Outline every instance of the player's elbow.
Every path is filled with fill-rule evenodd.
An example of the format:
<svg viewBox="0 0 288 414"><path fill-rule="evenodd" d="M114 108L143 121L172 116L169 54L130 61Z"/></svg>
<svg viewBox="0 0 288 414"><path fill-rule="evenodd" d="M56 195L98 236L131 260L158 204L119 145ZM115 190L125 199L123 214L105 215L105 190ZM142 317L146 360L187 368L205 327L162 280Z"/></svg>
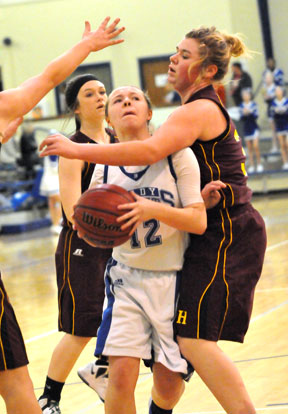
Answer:
<svg viewBox="0 0 288 414"><path fill-rule="evenodd" d="M145 161L143 164L147 165L151 165L161 160L164 157L161 157L161 153L157 147L153 144L152 146L148 141L150 140L147 140L147 142L144 141L144 144L142 148L141 146L140 155L142 163L145 159Z"/></svg>
<svg viewBox="0 0 288 414"><path fill-rule="evenodd" d="M204 234L207 228L207 218L206 209L204 203L203 203L196 205L193 207L194 211L193 218L191 221L191 227L189 231L191 233L195 234L200 235Z"/></svg>
<svg viewBox="0 0 288 414"><path fill-rule="evenodd" d="M206 213L199 221L198 235L203 235L205 232L207 228L207 218Z"/></svg>

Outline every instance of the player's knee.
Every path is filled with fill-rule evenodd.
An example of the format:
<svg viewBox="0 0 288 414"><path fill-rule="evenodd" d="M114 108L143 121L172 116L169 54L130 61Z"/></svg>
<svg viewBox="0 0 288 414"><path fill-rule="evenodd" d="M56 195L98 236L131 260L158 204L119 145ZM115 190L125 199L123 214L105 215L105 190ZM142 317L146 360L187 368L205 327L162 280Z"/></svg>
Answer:
<svg viewBox="0 0 288 414"><path fill-rule="evenodd" d="M172 382L165 382L161 385L156 387L155 388L156 393L160 399L167 402L169 404L170 402L173 407L178 401L182 395L184 391L185 385L184 387L184 382L181 378L178 382L178 380L172 383Z"/></svg>
<svg viewBox="0 0 288 414"><path fill-rule="evenodd" d="M134 371L132 367L130 367L129 363L125 363L123 360L123 363L117 364L117 369L109 368L109 386L111 386L115 389L117 389L117 392L123 395L129 393L134 392L138 375L138 373L134 376Z"/></svg>
<svg viewBox="0 0 288 414"><path fill-rule="evenodd" d="M174 402L179 400L184 391L185 386L184 385L184 381L179 373L173 372L164 367L160 364L159 366L155 365L153 369L154 373L154 390L157 395L161 400Z"/></svg>

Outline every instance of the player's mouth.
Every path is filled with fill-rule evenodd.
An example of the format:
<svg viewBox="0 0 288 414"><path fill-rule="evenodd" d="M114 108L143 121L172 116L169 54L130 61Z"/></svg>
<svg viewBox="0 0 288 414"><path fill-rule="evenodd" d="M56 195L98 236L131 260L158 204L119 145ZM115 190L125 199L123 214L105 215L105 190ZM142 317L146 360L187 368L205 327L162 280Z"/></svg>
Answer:
<svg viewBox="0 0 288 414"><path fill-rule="evenodd" d="M123 117L131 115L136 115L135 112L131 111L126 111L128 112L124 112Z"/></svg>
<svg viewBox="0 0 288 414"><path fill-rule="evenodd" d="M171 73L176 73L175 69L170 65L169 64L168 70L168 74Z"/></svg>
<svg viewBox="0 0 288 414"><path fill-rule="evenodd" d="M106 105L102 104L96 107L98 108L95 109L99 110L97 109L102 109L106 107L104 106Z"/></svg>

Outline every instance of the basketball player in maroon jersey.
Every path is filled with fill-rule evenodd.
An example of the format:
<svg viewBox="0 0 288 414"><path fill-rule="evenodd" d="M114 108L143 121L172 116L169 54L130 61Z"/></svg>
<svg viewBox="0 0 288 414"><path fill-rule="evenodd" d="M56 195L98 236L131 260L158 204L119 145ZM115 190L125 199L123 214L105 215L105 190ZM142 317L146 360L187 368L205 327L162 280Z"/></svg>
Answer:
<svg viewBox="0 0 288 414"><path fill-rule="evenodd" d="M245 45L237 36L221 33L213 27L209 28L202 27L187 34L178 44L176 53L171 57L168 73L168 80L181 97L182 105L175 110L161 127L147 141L123 143L110 146L104 145L91 149L88 145L67 144L65 137L57 135L47 138L42 142L43 155L57 154L71 158L78 158L111 165L143 165L152 164L172 153L189 145L194 151L200 166L202 187L212 180L220 180L226 184L226 188L221 190L221 199L216 207L208 211L208 228L203 236L192 236L186 255L183 272L181 294L175 324L176 333L182 353L192 364L199 375L226 411L230 414L255 414L255 409L238 371L230 359L226 357L217 344L219 339L243 342L248 327L251 314L255 287L261 273L266 245L266 234L264 221L258 212L251 206L251 191L247 186L247 175L245 169L245 159L238 134L233 123L214 90L213 84L222 80L227 72L231 56L239 56L245 52Z"/></svg>
<svg viewBox="0 0 288 414"><path fill-rule="evenodd" d="M23 120L23 116L29 112L46 94L69 76L77 67L92 51L96 51L115 44L120 43L124 40L114 38L122 32L124 28L117 29L118 19L108 26L109 18L106 18L95 32L91 30L89 21L85 23L85 30L81 41L65 53L50 63L41 74L29 79L17 88L6 90L0 93L0 147L12 137ZM6 405L7 414L41 414L41 410L35 396L32 383L27 368L28 360L22 335L12 307L2 281L0 273L0 393L4 400Z"/></svg>
<svg viewBox="0 0 288 414"><path fill-rule="evenodd" d="M63 387L67 378L79 356L92 337L95 337L101 322L105 288L104 281L104 273L107 261L111 257L112 249L103 249L92 247L77 236L77 231L73 229L73 207L77 202L83 192L88 189L95 165L83 161L60 158L59 163L59 175L60 193L63 215L62 228L59 238L55 256L58 292L58 329L65 333L54 349L50 362L43 392L39 399L39 403L44 413L60 413L59 404ZM111 130L105 128L105 105L107 98L105 86L93 74L83 74L73 78L68 82L65 92L65 98L68 110L75 116L76 130L70 139L76 142L93 145L114 142L114 136ZM93 382L101 399L101 390L107 381L107 362L98 360L91 368L95 373Z"/></svg>

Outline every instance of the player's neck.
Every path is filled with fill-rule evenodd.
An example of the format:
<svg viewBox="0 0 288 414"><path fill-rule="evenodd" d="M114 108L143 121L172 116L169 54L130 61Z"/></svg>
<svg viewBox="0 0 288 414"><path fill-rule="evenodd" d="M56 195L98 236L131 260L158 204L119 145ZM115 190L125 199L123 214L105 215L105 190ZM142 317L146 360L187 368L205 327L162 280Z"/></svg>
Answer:
<svg viewBox="0 0 288 414"><path fill-rule="evenodd" d="M180 95L182 104L183 104L193 95L200 90L212 84L206 80L202 80L202 81L196 84L193 84L181 91L177 91L179 94Z"/></svg>
<svg viewBox="0 0 288 414"><path fill-rule="evenodd" d="M81 126L80 131L87 136L93 140L98 143L105 143L109 142L109 137L105 130L105 126L104 121L102 122L97 123L99 124L91 123L87 122L81 123Z"/></svg>
<svg viewBox="0 0 288 414"><path fill-rule="evenodd" d="M116 134L120 142L137 141L141 141L146 139L150 137L150 134L146 126L142 129L141 130L132 128L124 130L117 131Z"/></svg>

